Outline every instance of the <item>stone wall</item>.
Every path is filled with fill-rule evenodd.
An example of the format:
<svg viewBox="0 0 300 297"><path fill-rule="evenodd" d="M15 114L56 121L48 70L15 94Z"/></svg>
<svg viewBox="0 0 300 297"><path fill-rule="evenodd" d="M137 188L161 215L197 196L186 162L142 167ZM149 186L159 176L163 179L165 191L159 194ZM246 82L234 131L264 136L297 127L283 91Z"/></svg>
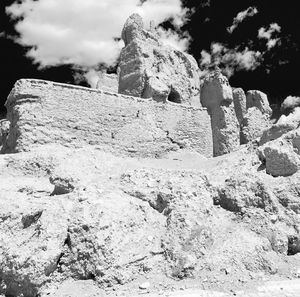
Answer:
<svg viewBox="0 0 300 297"><path fill-rule="evenodd" d="M100 149L120 154L142 156L160 156L171 150L176 150L184 148L196 151L206 156L212 156L213 146L210 118L205 108L195 108L174 103L158 103L152 100L142 99L105 91L39 80L22 79L17 81L7 100L6 105L8 112L8 118L11 123L9 135L2 149L2 153L27 151L38 146L50 143L57 143L65 146L78 147L88 144L96 146Z"/></svg>

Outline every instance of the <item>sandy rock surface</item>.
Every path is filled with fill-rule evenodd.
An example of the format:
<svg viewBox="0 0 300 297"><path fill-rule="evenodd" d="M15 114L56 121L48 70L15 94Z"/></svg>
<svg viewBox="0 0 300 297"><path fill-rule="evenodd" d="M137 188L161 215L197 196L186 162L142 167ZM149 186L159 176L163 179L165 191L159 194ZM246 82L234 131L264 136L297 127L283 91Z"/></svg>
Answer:
<svg viewBox="0 0 300 297"><path fill-rule="evenodd" d="M160 42L158 34L153 30L147 31L144 27L142 19L139 15L133 14L127 21L124 26L122 33L122 38L125 44L120 56L119 93L144 98L153 98L153 100L160 102L165 102L168 100L175 103L180 103L200 107L200 82L199 69L196 61L192 56L164 45Z"/></svg>
<svg viewBox="0 0 300 297"><path fill-rule="evenodd" d="M240 143L239 134L239 125L235 110L233 99L233 92L226 77L222 75L220 71L216 70L205 78L204 82L201 88L201 94L200 96L202 105L207 108L211 117L211 122L213 137L213 146L214 156L219 156L230 152L238 148Z"/></svg>
<svg viewBox="0 0 300 297"><path fill-rule="evenodd" d="M288 116L282 115L277 122L264 131L260 139L260 143L261 145L269 141L274 140L278 138L284 134L290 131L294 130L298 128L300 124L300 107L296 107Z"/></svg>
<svg viewBox="0 0 300 297"><path fill-rule="evenodd" d="M268 115L264 114L256 107L250 107L247 111L241 123L241 131L240 136L241 144L245 144L251 141L261 137L265 130L266 130L270 127L271 123Z"/></svg>
<svg viewBox="0 0 300 297"><path fill-rule="evenodd" d="M269 104L268 100L267 95L260 91L256 90L249 90L246 95L246 101L247 109L251 107L256 107L264 114L271 116L272 112L272 110Z"/></svg>
<svg viewBox="0 0 300 297"><path fill-rule="evenodd" d="M297 253L300 249L299 240L299 206L297 193L298 173L288 177L274 178L266 172L256 153L256 148L250 145L230 154L211 159L207 159L197 153L185 151L171 153L163 159L142 159L116 156L102 152L90 146L79 149L74 149L51 145L33 151L9 155L0 155L0 222L2 231L0 237L0 276L1 282L0 293L12 296L50 296L63 296L73 281L81 292L90 292L84 296L104 296L119 291L131 295L142 291L151 292L167 291L172 288L189 287L202 284L208 289L230 290L262 280L262 276L268 280L274 274L283 277L293 277Z"/></svg>
<svg viewBox="0 0 300 297"><path fill-rule="evenodd" d="M245 93L242 88L235 88L231 91L233 92L233 97L235 112L240 125L241 125L242 122L245 116L247 110L246 105L246 97Z"/></svg>

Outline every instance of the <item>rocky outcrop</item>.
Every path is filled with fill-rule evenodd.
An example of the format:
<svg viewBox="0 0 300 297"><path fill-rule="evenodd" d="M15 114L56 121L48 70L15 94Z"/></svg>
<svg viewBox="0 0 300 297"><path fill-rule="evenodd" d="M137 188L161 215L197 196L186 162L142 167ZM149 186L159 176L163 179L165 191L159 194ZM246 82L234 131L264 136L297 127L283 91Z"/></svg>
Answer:
<svg viewBox="0 0 300 297"><path fill-rule="evenodd" d="M217 156L228 153L238 148L240 142L239 137L239 126L234 107L232 90L226 77L221 74L219 70L217 70L205 78L201 91L201 102L203 106L208 108L209 113L211 117L211 122L213 137L214 156Z"/></svg>
<svg viewBox="0 0 300 297"><path fill-rule="evenodd" d="M273 176L289 176L295 174L299 170L300 166L300 130L298 129L283 135L283 136L273 141L268 142L261 147L260 147L258 151L259 157L265 165L267 173Z"/></svg>
<svg viewBox="0 0 300 297"><path fill-rule="evenodd" d="M85 281L104 290L142 287L146 279L150 284L149 291L158 278L162 284L183 285L179 280L192 278L197 282L205 278L207 287L212 287L239 284L242 276L245 282L258 278L258 273L268 277L276 272L281 276L279 267L289 264L287 254L298 253L299 233L297 228L299 224L298 176L287 178L274 178L256 170L259 164L251 161L256 155L246 150L210 159L197 158L186 164L183 157L160 159L146 159L117 157L90 146L75 149L53 145L40 147L30 152L0 156L0 239L2 243L0 247L0 295L15 296L47 296L46 291L54 290L66 281L72 282ZM293 257L289 268L296 266Z"/></svg>
<svg viewBox="0 0 300 297"><path fill-rule="evenodd" d="M264 131L260 139L260 145L262 145L269 141L275 140L276 139L280 137L284 134L288 132L298 128L300 125L300 107L296 107L288 116L282 115L276 123L274 124L268 129Z"/></svg>
<svg viewBox="0 0 300 297"><path fill-rule="evenodd" d="M248 90L246 98L246 105L247 109L241 122L240 128L241 134L241 144L245 144L255 139L260 138L264 131L270 127L271 125L270 117L272 113L272 109L270 107L268 100L267 95L260 91L254 90Z"/></svg>
<svg viewBox="0 0 300 297"><path fill-rule="evenodd" d="M118 75L116 74L109 74L101 72L100 71L99 78L96 88L105 91L117 93L118 91Z"/></svg>
<svg viewBox="0 0 300 297"><path fill-rule="evenodd" d="M233 99L235 111L239 124L241 125L244 118L247 110L246 103L246 97L245 93L242 88L233 88Z"/></svg>
<svg viewBox="0 0 300 297"><path fill-rule="evenodd" d="M268 115L270 117L272 113L272 109L270 107L268 100L267 95L260 91L256 90L249 90L247 93L246 97L246 101L247 109L252 107L256 107L260 110L262 114Z"/></svg>
<svg viewBox="0 0 300 297"><path fill-rule="evenodd" d="M87 145L96 146L102 150L124 155L133 155L142 157L163 155L170 151L184 149L196 151L208 157L212 155L212 136L210 118L205 108L194 108L169 102L163 105L151 100L142 99L105 91L38 80L19 80L7 99L6 105L11 126L6 142L2 149L3 153L17 152L30 150L36 147L51 143L56 143L70 147L81 147Z"/></svg>
<svg viewBox="0 0 300 297"><path fill-rule="evenodd" d="M271 125L269 117L261 112L257 107L252 107L247 110L247 112L244 117L241 124L241 129L240 138L241 144L245 144L251 141L260 137L266 129L268 129Z"/></svg>
<svg viewBox="0 0 300 297"><path fill-rule="evenodd" d="M194 106L200 106L200 100L199 96L200 88L200 80L199 71L197 63L193 57L170 47L163 46L154 30L148 31L144 29L143 22L139 15L135 14L128 19L123 28L122 35L125 45L121 52L119 65L120 69L119 78L119 93L144 98L153 98L154 101L163 102L169 101Z"/></svg>
<svg viewBox="0 0 300 297"><path fill-rule="evenodd" d="M8 120L4 119L2 120L0 120L0 148L3 145L6 139L9 132L9 130L10 122Z"/></svg>

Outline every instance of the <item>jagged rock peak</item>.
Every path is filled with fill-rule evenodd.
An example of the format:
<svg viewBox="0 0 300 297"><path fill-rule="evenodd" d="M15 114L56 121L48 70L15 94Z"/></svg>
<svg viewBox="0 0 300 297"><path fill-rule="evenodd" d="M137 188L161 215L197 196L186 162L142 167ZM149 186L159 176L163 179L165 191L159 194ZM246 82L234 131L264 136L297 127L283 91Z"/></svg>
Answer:
<svg viewBox="0 0 300 297"><path fill-rule="evenodd" d="M214 70L207 75L206 76L204 79L204 83L206 82L210 82L216 79L217 81L218 79L219 83L229 86L229 82L226 76L223 75L220 68L217 65Z"/></svg>
<svg viewBox="0 0 300 297"><path fill-rule="evenodd" d="M135 13L134 13L127 19L124 25L121 36L125 44L125 46L131 42L132 40L140 35L144 28L144 25L142 17L139 14Z"/></svg>

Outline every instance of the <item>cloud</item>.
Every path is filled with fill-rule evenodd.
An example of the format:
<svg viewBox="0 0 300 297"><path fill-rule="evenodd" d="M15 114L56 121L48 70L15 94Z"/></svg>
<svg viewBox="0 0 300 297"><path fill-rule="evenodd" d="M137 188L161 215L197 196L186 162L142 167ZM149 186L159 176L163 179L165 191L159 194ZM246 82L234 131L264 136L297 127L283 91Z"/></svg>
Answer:
<svg viewBox="0 0 300 297"><path fill-rule="evenodd" d="M170 30L165 30L160 27L157 30L158 33L163 44L166 45L170 46L176 49L181 51L185 51L188 47L191 39L189 35L186 35L180 36L175 32L169 29Z"/></svg>
<svg viewBox="0 0 300 297"><path fill-rule="evenodd" d="M212 43L210 53L204 50L203 49L201 53L200 66L203 72L202 75L206 75L210 68L216 66L220 66L228 77L232 76L235 71L244 70L248 71L256 69L260 65L262 57L262 53L258 51L251 50L247 47L242 51L237 48L233 49L230 49L220 43Z"/></svg>
<svg viewBox="0 0 300 297"><path fill-rule="evenodd" d="M227 28L227 30L229 33L233 33L233 32L238 26L241 23L247 18L251 17L258 13L258 11L256 7L248 7L247 9L238 13L236 17L235 17L231 26Z"/></svg>
<svg viewBox="0 0 300 297"><path fill-rule="evenodd" d="M149 0L141 2L140 0L40 0L25 0L13 4L6 9L8 14L17 21L15 28L20 33L20 37L15 41L22 45L31 48L26 54L42 67L66 64L72 64L91 69L100 63L110 65L114 64L123 46L123 41L119 40L123 26L128 16L135 12L139 13L143 18L146 26L149 26L151 20L158 24L172 17L174 27L179 29L186 21L188 11L182 7L181 0ZM163 39L182 49L186 49L189 42L188 36L182 38L173 31L162 32Z"/></svg>
<svg viewBox="0 0 300 297"><path fill-rule="evenodd" d="M267 29L263 27L258 30L258 38L261 39L266 39L267 41L267 45L266 43L268 50L269 50L275 46L278 42L281 39L279 38L273 38L274 33L278 33L281 31L281 27L276 23L271 23Z"/></svg>
<svg viewBox="0 0 300 297"><path fill-rule="evenodd" d="M300 97L290 96L289 96L282 102L281 106L281 110L284 111L288 111L292 110L297 107L300 106Z"/></svg>

